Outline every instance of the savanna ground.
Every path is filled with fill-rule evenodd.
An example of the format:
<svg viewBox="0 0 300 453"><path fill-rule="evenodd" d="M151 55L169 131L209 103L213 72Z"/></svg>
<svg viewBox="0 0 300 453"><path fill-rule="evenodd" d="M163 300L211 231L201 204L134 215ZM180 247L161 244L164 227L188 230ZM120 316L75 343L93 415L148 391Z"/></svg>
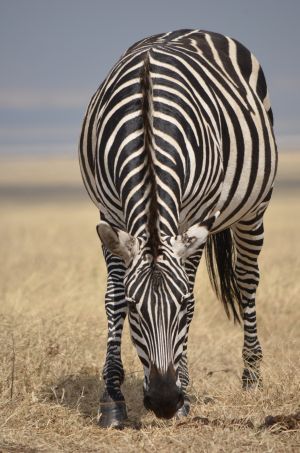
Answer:
<svg viewBox="0 0 300 453"><path fill-rule="evenodd" d="M189 357L192 407L190 416L184 421L160 421L142 407L142 369L130 340L126 324L123 346L123 357L126 373L124 388L130 420L128 426L122 431L100 429L97 425L98 400L103 387L100 371L105 357L106 337L106 322L103 299L106 273L95 228L98 218L97 211L82 189L77 161L66 158L42 158L2 159L0 169L0 193L1 211L0 234L1 260L0 359L0 452L128 452L135 451L186 452L300 452L299 419L264 419L268 416L288 416L299 412L299 340L300 334L299 279L300 181L300 155L282 153L277 187L265 219L266 233L265 246L260 259L261 275L257 306L260 337L264 352L263 370L264 390L247 393L241 390L241 363L242 330L227 320L223 308L211 291L203 263L199 271L195 293L197 302L196 311L190 332Z"/></svg>

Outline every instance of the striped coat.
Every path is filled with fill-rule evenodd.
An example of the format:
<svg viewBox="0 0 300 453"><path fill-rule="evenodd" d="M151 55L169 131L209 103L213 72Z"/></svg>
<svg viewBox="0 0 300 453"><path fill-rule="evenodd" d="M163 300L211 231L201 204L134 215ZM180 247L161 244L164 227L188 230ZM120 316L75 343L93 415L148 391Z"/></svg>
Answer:
<svg viewBox="0 0 300 453"><path fill-rule="evenodd" d="M131 334L145 370L145 405L159 416L168 418L176 413L188 411L187 385L188 377L186 352L189 326L192 318L194 305L193 289L196 272L203 250L206 245L208 267L212 283L228 314L233 313L235 319L241 318L244 325L243 357L244 361L243 384L246 388L260 382L259 363L262 357L256 326L255 296L259 278L257 259L263 243L263 216L271 196L277 165L277 153L273 130L273 117L264 74L255 56L236 40L218 34L199 30L180 30L143 39L128 49L116 64L90 101L83 124L79 149L81 171L87 191L100 212L101 220L97 230L103 245L108 271L108 287L106 295L106 308L109 328L107 354L103 375L106 387L102 402L115 402L115 412L107 411L103 405L102 425L107 426L124 421L126 412L120 387L124 376L120 352L122 326L129 307Z"/></svg>

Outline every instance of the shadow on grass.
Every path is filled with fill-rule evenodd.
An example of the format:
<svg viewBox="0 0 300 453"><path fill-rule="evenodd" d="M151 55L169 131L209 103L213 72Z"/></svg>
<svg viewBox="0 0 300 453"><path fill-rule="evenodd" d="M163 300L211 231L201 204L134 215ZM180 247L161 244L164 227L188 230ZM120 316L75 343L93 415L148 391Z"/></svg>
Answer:
<svg viewBox="0 0 300 453"><path fill-rule="evenodd" d="M96 424L98 420L99 403L104 387L104 382L99 379L99 375L94 371L87 371L85 370L78 373L62 377L55 383L44 387L40 395L40 401L51 403L55 403L73 410L77 410L88 422ZM218 427L235 429L246 428L254 430L258 432L267 429L272 433L278 433L284 431L298 431L300 428L300 411L296 413L287 415L267 416L263 424L255 426L248 417L236 419L211 418L196 416L178 420L176 426L182 428L203 425L208 425L212 427ZM138 429L142 427L141 419L146 413L143 403L143 378L136 373L129 373L122 387L125 398L129 420L125 425L127 428ZM151 427L160 427L165 425L162 421L155 419L151 421ZM215 402L213 398L203 398L202 404L210 404Z"/></svg>
<svg viewBox="0 0 300 453"><path fill-rule="evenodd" d="M104 383L96 372L79 371L79 373L62 376L58 381L44 387L40 394L40 400L46 402L55 403L73 410L77 410L85 418L90 420L96 424L98 420L100 398L104 389ZM135 374L129 373L122 386L122 390L125 398L129 420L129 426L132 422L132 427L140 426L140 419L146 412L143 405L143 395L142 393L143 379Z"/></svg>

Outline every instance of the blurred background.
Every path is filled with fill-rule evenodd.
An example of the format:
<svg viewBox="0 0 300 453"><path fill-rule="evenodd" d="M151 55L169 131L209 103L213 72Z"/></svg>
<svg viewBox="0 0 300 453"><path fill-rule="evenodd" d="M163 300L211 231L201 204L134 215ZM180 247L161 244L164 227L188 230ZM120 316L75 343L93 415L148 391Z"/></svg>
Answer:
<svg viewBox="0 0 300 453"><path fill-rule="evenodd" d="M275 131L280 152L295 153L300 147L300 89L299 27L300 5L299 0L263 0L244 1L236 0L175 0L171 1L155 0L150 1L138 0L117 1L83 0L0 0L0 44L1 66L0 91L0 159L2 166L0 185L0 200L42 198L47 196L69 198L84 197L77 167L77 144L84 112L90 98L110 69L126 48L138 40L152 34L183 28L199 28L223 33L239 40L255 53L263 66L268 83L275 119ZM8 160L15 163L14 169L5 166ZM50 158L52 163L49 167L45 161ZM285 186L297 183L285 181Z"/></svg>

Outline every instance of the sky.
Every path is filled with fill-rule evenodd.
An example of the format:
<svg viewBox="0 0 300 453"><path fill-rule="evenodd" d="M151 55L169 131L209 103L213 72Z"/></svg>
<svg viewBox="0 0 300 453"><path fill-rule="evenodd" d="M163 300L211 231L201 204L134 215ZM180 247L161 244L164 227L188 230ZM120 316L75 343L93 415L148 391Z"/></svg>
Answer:
<svg viewBox="0 0 300 453"><path fill-rule="evenodd" d="M280 150L300 148L300 26L300 0L109 0L0 0L0 154L29 153L77 153L77 144L84 113L90 98L122 53L136 41L150 35L183 28L202 29L223 33L240 41L256 55L263 67L268 83L275 120L275 132Z"/></svg>

